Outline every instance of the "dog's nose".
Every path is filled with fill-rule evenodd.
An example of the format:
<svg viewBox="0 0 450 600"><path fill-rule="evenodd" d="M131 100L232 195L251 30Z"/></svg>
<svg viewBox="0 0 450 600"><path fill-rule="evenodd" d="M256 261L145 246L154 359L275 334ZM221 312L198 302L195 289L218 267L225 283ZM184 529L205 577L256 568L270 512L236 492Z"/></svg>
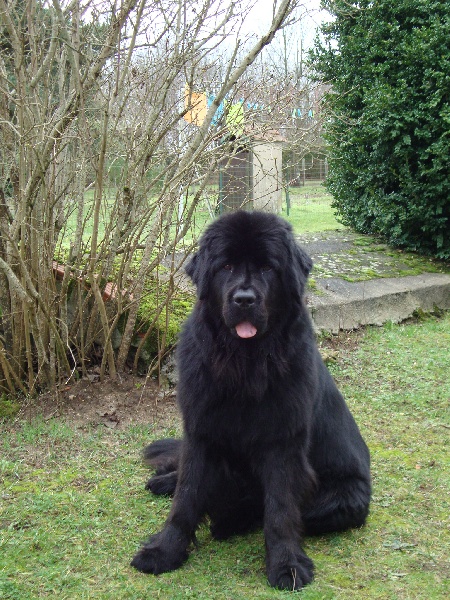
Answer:
<svg viewBox="0 0 450 600"><path fill-rule="evenodd" d="M254 304L256 300L256 296L254 292L250 289L238 289L233 296L233 302L241 308L246 308L250 307Z"/></svg>

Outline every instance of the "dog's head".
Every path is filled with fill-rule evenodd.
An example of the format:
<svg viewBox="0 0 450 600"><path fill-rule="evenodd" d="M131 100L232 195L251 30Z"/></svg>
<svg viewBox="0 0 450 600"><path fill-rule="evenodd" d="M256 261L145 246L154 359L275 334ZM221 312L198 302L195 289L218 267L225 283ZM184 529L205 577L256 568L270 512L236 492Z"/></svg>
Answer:
<svg viewBox="0 0 450 600"><path fill-rule="evenodd" d="M271 213L239 211L222 216L211 224L201 238L199 250L188 263L186 271L196 285L199 299L205 301L214 311L219 311L226 326L234 336L246 339L263 335L272 325L298 310L303 300L305 282L312 267L311 258L296 244L290 224Z"/></svg>

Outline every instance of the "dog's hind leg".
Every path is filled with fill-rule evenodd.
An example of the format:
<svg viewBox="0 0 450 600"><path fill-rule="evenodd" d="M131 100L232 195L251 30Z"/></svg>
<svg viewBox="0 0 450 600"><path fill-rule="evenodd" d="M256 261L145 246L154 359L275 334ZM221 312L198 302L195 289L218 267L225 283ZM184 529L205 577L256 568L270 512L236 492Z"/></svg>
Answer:
<svg viewBox="0 0 450 600"><path fill-rule="evenodd" d="M320 535L332 532L343 531L350 528L360 527L364 525L369 511L369 505L371 493L370 483L366 479L352 477L343 480L339 479L329 479L325 482L320 482L319 487L307 507L303 509L302 516L304 531L305 535Z"/></svg>
<svg viewBox="0 0 450 600"><path fill-rule="evenodd" d="M145 489L150 491L156 495L166 495L171 496L174 494L178 478L178 471L172 471L165 474L156 474L149 479L145 485Z"/></svg>
<svg viewBox="0 0 450 600"><path fill-rule="evenodd" d="M175 490L178 476L178 467L180 459L182 444L182 440L178 439L165 439L155 441L144 449L143 454L143 458L145 463L156 468L156 474L149 479L146 484L145 489L149 490L156 495L173 495Z"/></svg>

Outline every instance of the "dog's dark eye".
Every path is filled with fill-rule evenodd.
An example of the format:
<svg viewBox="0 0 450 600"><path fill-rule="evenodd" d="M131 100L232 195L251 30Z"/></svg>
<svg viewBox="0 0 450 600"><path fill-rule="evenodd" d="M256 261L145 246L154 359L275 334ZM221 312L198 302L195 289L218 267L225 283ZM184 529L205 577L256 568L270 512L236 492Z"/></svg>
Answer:
<svg viewBox="0 0 450 600"><path fill-rule="evenodd" d="M272 267L269 265L265 265L261 267L261 272L264 273L268 272L272 270Z"/></svg>
<svg viewBox="0 0 450 600"><path fill-rule="evenodd" d="M233 270L233 266L230 264L225 264L223 267L224 270L231 271Z"/></svg>

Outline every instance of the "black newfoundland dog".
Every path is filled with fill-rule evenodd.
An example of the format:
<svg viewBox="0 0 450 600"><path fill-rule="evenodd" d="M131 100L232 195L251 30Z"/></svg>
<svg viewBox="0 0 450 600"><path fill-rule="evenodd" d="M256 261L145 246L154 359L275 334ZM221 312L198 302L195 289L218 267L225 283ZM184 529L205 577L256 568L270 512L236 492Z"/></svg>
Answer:
<svg viewBox="0 0 450 600"><path fill-rule="evenodd" d="M184 422L183 440L161 440L150 445L145 452L147 461L158 469L146 487L156 494L174 494L172 508L163 529L142 546L130 564L142 572L157 574L176 569L185 561L198 524L206 514L210 519L212 535L219 540L263 526L266 545L266 568L270 585L284 589L299 589L313 580L313 564L302 549L302 536L326 533L364 525L367 516L371 492L368 449L351 414L319 354L304 299L305 282L312 266L311 260L295 242L290 225L273 214L241 211L222 216L208 228L186 270L197 287L198 301L184 328L178 347L179 378L178 399Z"/></svg>

